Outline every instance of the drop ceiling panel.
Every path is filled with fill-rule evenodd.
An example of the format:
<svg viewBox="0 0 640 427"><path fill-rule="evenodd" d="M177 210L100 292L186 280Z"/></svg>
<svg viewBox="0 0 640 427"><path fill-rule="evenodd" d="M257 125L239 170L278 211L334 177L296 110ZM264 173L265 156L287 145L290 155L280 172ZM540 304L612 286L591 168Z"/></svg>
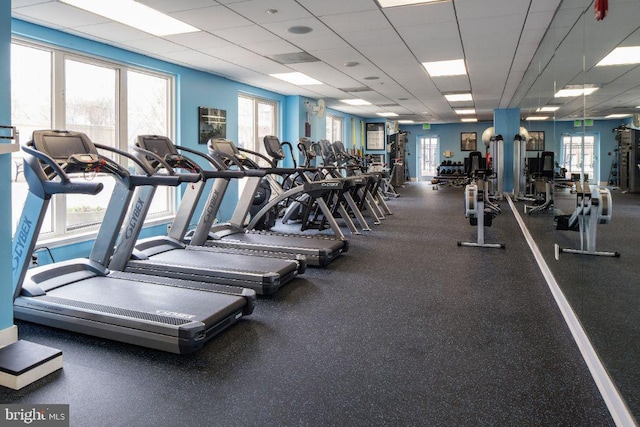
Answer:
<svg viewBox="0 0 640 427"><path fill-rule="evenodd" d="M214 71L222 69L222 65L227 66L227 62L193 50L183 50L185 51L172 52L161 55L159 55L160 58L172 62L176 62L202 70L210 71Z"/></svg>
<svg viewBox="0 0 640 427"><path fill-rule="evenodd" d="M530 12L535 13L541 11L555 11L562 0L537 0L532 2L531 1Z"/></svg>
<svg viewBox="0 0 640 427"><path fill-rule="evenodd" d="M177 44L157 37L149 36L149 38L136 40L131 40L120 42L120 45L127 46L135 49L138 51L143 51L152 54L161 54L186 50L183 46Z"/></svg>
<svg viewBox="0 0 640 427"><path fill-rule="evenodd" d="M341 87L352 87L359 86L359 82L338 70L337 70L329 65L321 62L316 62L312 63L290 64L291 69L304 73L314 78L332 86L340 88Z"/></svg>
<svg viewBox="0 0 640 427"><path fill-rule="evenodd" d="M265 23L263 27L272 32L303 50L307 51L323 49L330 47L340 47L345 45L343 40L339 37L317 18L308 18L283 22ZM314 30L306 34L293 34L287 31L291 26L308 26Z"/></svg>
<svg viewBox="0 0 640 427"><path fill-rule="evenodd" d="M291 0L249 0L229 4L228 7L248 19L256 23L261 24L272 22L289 21L304 18L309 18L313 16L296 2ZM267 13L267 10L276 10L276 13Z"/></svg>
<svg viewBox="0 0 640 427"><path fill-rule="evenodd" d="M458 19L461 22L480 19L483 20L508 17L512 17L515 15L525 15L529 7L530 0L512 0L508 1L498 0L484 0L482 1L472 0L455 1L455 6ZM495 28L497 27L486 26L485 28Z"/></svg>
<svg viewBox="0 0 640 427"><path fill-rule="evenodd" d="M377 5L372 0L324 0L320 1L316 0L298 0L296 1L316 16L322 16L370 10L378 9Z"/></svg>
<svg viewBox="0 0 640 427"><path fill-rule="evenodd" d="M29 21L33 19L39 22L55 24L56 28L70 28L82 26L91 25L108 22L108 19L59 2L47 2L19 8L16 12L24 19Z"/></svg>
<svg viewBox="0 0 640 427"><path fill-rule="evenodd" d="M18 8L42 3L53 2L53 0L11 0L11 6L14 12Z"/></svg>
<svg viewBox="0 0 640 427"><path fill-rule="evenodd" d="M344 33L342 37L350 44L360 51L365 48L371 49L382 46L392 40L399 41L401 40L397 34L396 31L390 28L385 28L378 30L372 30Z"/></svg>
<svg viewBox="0 0 640 427"><path fill-rule="evenodd" d="M224 6L214 6L202 8L176 12L171 13L170 15L180 20L196 27L200 29L212 32L228 28L233 28L252 25L252 22Z"/></svg>
<svg viewBox="0 0 640 427"><path fill-rule="evenodd" d="M372 10L368 11L331 15L320 18L327 25L334 31L340 34L345 33L369 30L376 30L386 28L391 28L390 24L380 10Z"/></svg>
<svg viewBox="0 0 640 427"><path fill-rule="evenodd" d="M444 59L453 59L462 58L462 48L459 37L457 26L446 23L439 23L437 24L402 27L398 29L400 35L412 50L419 61L423 62Z"/></svg>
<svg viewBox="0 0 640 427"><path fill-rule="evenodd" d="M151 36L147 33L116 22L106 22L98 24L76 27L74 33L80 35L81 37L94 38L119 42L142 39L146 39Z"/></svg>
<svg viewBox="0 0 640 427"><path fill-rule="evenodd" d="M400 29L404 26L412 26L429 24L450 23L456 26L456 22L453 4L450 0L445 2L405 7L399 7L383 9L384 13L396 28Z"/></svg>
<svg viewBox="0 0 640 427"><path fill-rule="evenodd" d="M273 41L280 40L280 38L274 34L257 25L248 25L250 26L245 26L233 28L229 28L212 31L214 35L235 44L242 45L245 43L249 43L257 41Z"/></svg>
<svg viewBox="0 0 640 427"><path fill-rule="evenodd" d="M435 86L439 89L441 93L450 92L465 92L470 90L468 76L452 76L450 77L438 77L433 79Z"/></svg>
<svg viewBox="0 0 640 427"><path fill-rule="evenodd" d="M174 0L135 0L137 1L159 11L166 13L209 7L218 3L213 0L182 0L178 1Z"/></svg>
<svg viewBox="0 0 640 427"><path fill-rule="evenodd" d="M266 58L242 48L235 46L228 46L212 49L206 49L205 52L212 56L240 66L252 69L262 74L266 74L286 72L291 71L286 67L270 59Z"/></svg>
<svg viewBox="0 0 640 427"><path fill-rule="evenodd" d="M286 41L281 39L276 40L252 42L244 43L243 47L258 54L267 56L268 55L273 55L291 53L298 52L301 50L292 44Z"/></svg>
<svg viewBox="0 0 640 427"><path fill-rule="evenodd" d="M321 60L339 69L343 68L345 63L350 62L356 62L359 64L354 67L345 67L349 69L349 73L354 73L360 75L371 75L365 70L373 70L378 68L359 52L350 46L345 46L338 48L314 50L308 52Z"/></svg>
<svg viewBox="0 0 640 427"><path fill-rule="evenodd" d="M225 46L229 46L230 42L204 31L199 32L173 35L167 36L166 39L173 42L196 50L201 49L207 49Z"/></svg>

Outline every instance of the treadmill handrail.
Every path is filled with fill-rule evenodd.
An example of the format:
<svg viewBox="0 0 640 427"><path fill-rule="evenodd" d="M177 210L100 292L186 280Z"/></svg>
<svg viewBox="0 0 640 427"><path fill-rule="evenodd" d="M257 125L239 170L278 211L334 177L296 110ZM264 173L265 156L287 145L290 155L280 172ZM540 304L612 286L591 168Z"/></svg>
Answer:
<svg viewBox="0 0 640 427"><path fill-rule="evenodd" d="M237 170L229 170L223 163L209 155L199 151L190 148L174 145L177 150L185 151L203 158L207 160L210 164L216 168L216 170L202 170L202 173L205 179L218 178L242 178L247 176L247 171Z"/></svg>
<svg viewBox="0 0 640 427"><path fill-rule="evenodd" d="M263 159L270 165L274 168L278 166L273 162L273 161L263 154L258 152L246 149L241 147L237 147L238 151L249 154L254 155ZM255 162L251 161L252 163L256 163L255 167L261 167Z"/></svg>
<svg viewBox="0 0 640 427"><path fill-rule="evenodd" d="M49 179L47 183L43 183L50 194L62 192L71 192L79 194L97 195L104 187L103 183L99 182L81 181L72 180L60 165L52 158L46 154L32 148L27 145L22 145L22 150L35 158L44 162L51 167L60 180L59 184ZM66 191L61 191L63 187Z"/></svg>
<svg viewBox="0 0 640 427"><path fill-rule="evenodd" d="M177 173L166 161L156 154L148 150L146 150L137 146L133 146L133 150L142 155L142 157L147 156L152 157L159 162L160 165L167 171L167 175L158 174L156 169L151 166L148 162L145 168L145 173L149 167L153 170L152 175L147 177L148 178L158 179L162 180L164 177L165 181L161 182L152 181L149 185L163 185L174 186L184 182L197 182L203 179L202 170L198 165L197 167L198 173ZM175 178L178 180L177 184L171 184ZM139 158L137 158L141 163L145 163ZM139 177L138 179L144 180L144 177ZM138 184L142 186L147 184ZM136 157L132 155L135 159ZM174 179L169 179L171 177Z"/></svg>
<svg viewBox="0 0 640 427"><path fill-rule="evenodd" d="M126 151L118 149L114 147L109 146L97 143L93 144L98 148L107 151L126 157L131 160L139 166L140 166L145 173L150 176L156 172L152 169L149 169L145 164L136 157L130 153Z"/></svg>

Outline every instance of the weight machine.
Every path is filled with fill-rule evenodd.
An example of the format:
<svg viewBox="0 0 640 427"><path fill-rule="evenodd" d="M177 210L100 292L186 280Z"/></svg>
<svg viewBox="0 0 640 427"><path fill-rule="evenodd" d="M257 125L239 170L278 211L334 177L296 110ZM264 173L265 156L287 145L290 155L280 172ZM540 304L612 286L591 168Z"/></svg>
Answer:
<svg viewBox="0 0 640 427"><path fill-rule="evenodd" d="M492 248L500 248L504 249L505 245L501 243L486 243L484 237L484 226L492 226L492 221L495 216L501 212L500 207L496 204L490 201L488 197L488 179L492 172L487 168L486 161L480 152L476 151L470 153L468 160L468 167L469 177L474 180L465 187L465 217L469 218L471 226L477 226L477 242L464 242L458 241L458 246L462 246Z"/></svg>
<svg viewBox="0 0 640 427"><path fill-rule="evenodd" d="M524 208L524 212L530 214L543 211L552 207L553 203L553 190L555 173L554 152L543 151L539 157L533 158L528 158L527 175L530 180L532 185L533 205L529 205L525 204Z"/></svg>
<svg viewBox="0 0 640 427"><path fill-rule="evenodd" d="M597 232L597 228L598 224L607 224L611 222L612 208L611 191L607 188L595 186L591 189L587 180L581 184L579 180L575 182L576 196L576 208L572 215L561 215L556 218L556 229L576 231L580 232L580 249L560 248L559 244L555 244L555 258L558 260L561 253L569 253L587 255L618 257L621 255L617 252L604 252L596 250Z"/></svg>

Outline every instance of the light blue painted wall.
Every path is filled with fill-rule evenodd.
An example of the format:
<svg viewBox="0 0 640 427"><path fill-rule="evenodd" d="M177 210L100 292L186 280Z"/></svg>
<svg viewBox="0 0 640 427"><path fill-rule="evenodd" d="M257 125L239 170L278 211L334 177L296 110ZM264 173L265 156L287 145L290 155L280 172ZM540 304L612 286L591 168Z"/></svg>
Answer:
<svg viewBox="0 0 640 427"><path fill-rule="evenodd" d="M11 250L11 205L7 203L0 203L0 331L13 325L13 296ZM3 1L0 5L0 59L0 108L0 125L9 125L11 117L10 84L10 64L6 59L10 57L11 25L11 2ZM5 200L11 200L11 179L10 154L0 155L0 196Z"/></svg>
<svg viewBox="0 0 640 427"><path fill-rule="evenodd" d="M562 135L572 133L582 133L583 129L588 134L594 134L598 136L600 142L599 149L599 180L605 182L608 178L613 152L616 146L615 135L611 130L623 123L618 120L595 120L593 126L584 128L574 126L572 121L521 122L521 126L530 131L545 131L545 150L556 152L556 160L559 161L559 157ZM460 132L477 132L479 145L481 141L481 134L489 127L493 126L493 122L480 122L478 123L443 124L432 124L430 130L423 130L421 125L406 125L400 126L401 130L409 131L409 150L411 154L409 161L411 177L416 177L418 168L418 148L420 137L437 136L440 142L439 152L443 161L443 151L452 151L455 155L449 160L456 161L462 161L468 152L460 152ZM527 156L536 156L537 152L528 152Z"/></svg>
<svg viewBox="0 0 640 427"><path fill-rule="evenodd" d="M479 151L483 151L481 144L481 136L485 129L494 125L492 122L478 122L476 123L444 124L432 124L429 130L422 129L422 125L401 125L400 130L409 131L407 150L407 161L410 175L413 179L418 176L419 142L421 137L438 137L440 146L439 145L440 161L444 160L444 151L453 151L453 157L446 159L455 162L462 162L464 158L468 156L469 152L460 151L460 136L461 132L477 132L478 146Z"/></svg>

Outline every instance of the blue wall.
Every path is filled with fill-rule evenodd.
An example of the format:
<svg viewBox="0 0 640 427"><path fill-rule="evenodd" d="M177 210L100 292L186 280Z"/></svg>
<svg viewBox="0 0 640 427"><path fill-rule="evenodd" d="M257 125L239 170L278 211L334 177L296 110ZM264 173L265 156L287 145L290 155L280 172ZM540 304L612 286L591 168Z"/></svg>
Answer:
<svg viewBox="0 0 640 427"><path fill-rule="evenodd" d="M595 134L600 142L598 155L599 163L599 181L606 181L608 178L613 152L616 146L615 135L611 130L623 123L619 120L594 120L594 125L587 127L575 127L572 121L521 122L521 126L530 131L545 131L545 150L556 152L556 161L559 161L562 134ZM491 122L479 122L477 123L441 124L432 124L430 130L423 130L421 125L401 125L400 130L410 131L408 150L411 155L407 158L410 168L411 177L416 177L418 169L418 149L420 137L438 137L440 142L439 152L441 157L440 161L444 160L443 153L447 151L453 151L453 157L447 160L462 161L469 153L460 151L460 132L476 132L478 136L478 150L483 151L481 140L482 133L494 124ZM528 152L528 156L536 156L537 152Z"/></svg>
<svg viewBox="0 0 640 427"><path fill-rule="evenodd" d="M11 250L11 205L7 203L0 203L0 332L13 324L13 296ZM6 59L10 57L10 48L11 34L10 30L11 18L11 2L0 2L0 59L0 108L0 125L9 125L11 117L10 84L10 62ZM10 154L0 155L0 195L4 195L3 200L11 200L11 177Z"/></svg>

